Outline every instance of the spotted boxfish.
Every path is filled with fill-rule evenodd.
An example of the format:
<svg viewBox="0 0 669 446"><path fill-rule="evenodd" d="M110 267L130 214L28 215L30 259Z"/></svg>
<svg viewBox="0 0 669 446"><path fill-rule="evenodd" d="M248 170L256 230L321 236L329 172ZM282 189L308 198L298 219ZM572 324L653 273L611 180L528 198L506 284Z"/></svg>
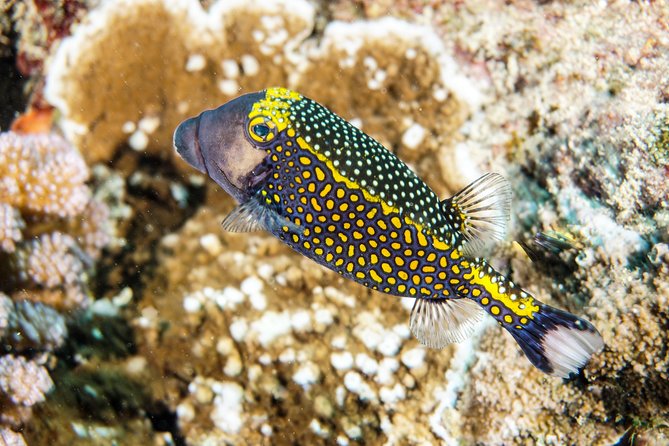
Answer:
<svg viewBox="0 0 669 446"><path fill-rule="evenodd" d="M479 254L482 246L504 237L510 214L511 190L508 180L496 173L485 174L452 197L442 200L405 164L383 145L318 103L286 88L271 88L260 92L247 94L181 123L174 132L174 147L186 162L209 176L239 203L222 222L224 230L238 232L265 230L301 254L353 281L391 295L415 298L409 321L410 331L423 344L436 349L467 338L485 311L510 333L533 365L547 374L565 378L578 372L604 344L593 324L570 313L546 305L493 269Z"/></svg>

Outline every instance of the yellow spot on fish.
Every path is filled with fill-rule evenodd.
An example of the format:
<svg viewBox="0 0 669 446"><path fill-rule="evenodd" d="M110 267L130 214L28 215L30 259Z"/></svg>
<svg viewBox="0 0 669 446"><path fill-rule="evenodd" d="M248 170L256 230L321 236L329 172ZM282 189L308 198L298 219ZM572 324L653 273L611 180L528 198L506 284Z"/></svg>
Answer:
<svg viewBox="0 0 669 446"><path fill-rule="evenodd" d="M500 314L500 308L498 306L494 305L493 304L490 308L490 312L494 315L496 315Z"/></svg>
<svg viewBox="0 0 669 446"><path fill-rule="evenodd" d="M372 279L373 280L379 283L383 282L382 281L382 279L374 269L369 270L369 274Z"/></svg>
<svg viewBox="0 0 669 446"><path fill-rule="evenodd" d="M332 189L332 185L330 183L326 183L319 194L322 198L326 198Z"/></svg>
<svg viewBox="0 0 669 446"><path fill-rule="evenodd" d="M397 272L398 277L399 277L403 280L407 280L409 276L408 275L405 271L400 270L400 271Z"/></svg>
<svg viewBox="0 0 669 446"><path fill-rule="evenodd" d="M301 156L300 158L299 156L299 161L304 165L309 165L311 164L311 160L310 158L305 156Z"/></svg>
<svg viewBox="0 0 669 446"><path fill-rule="evenodd" d="M419 245L424 247L428 246L428 242L425 236L422 231L418 231L416 235Z"/></svg>
<svg viewBox="0 0 669 446"><path fill-rule="evenodd" d="M316 212L320 212L322 211L322 207L320 205L318 201L315 197L312 197L311 200L311 204L314 210L318 211Z"/></svg>
<svg viewBox="0 0 669 446"><path fill-rule="evenodd" d="M391 273L393 269L392 270L392 266L389 263L385 262L384 261L381 265L382 270L386 273Z"/></svg>
<svg viewBox="0 0 669 446"><path fill-rule="evenodd" d="M315 172L316 178L320 181L324 181L325 179L325 174L323 170L319 167L317 165L314 169L314 174Z"/></svg>

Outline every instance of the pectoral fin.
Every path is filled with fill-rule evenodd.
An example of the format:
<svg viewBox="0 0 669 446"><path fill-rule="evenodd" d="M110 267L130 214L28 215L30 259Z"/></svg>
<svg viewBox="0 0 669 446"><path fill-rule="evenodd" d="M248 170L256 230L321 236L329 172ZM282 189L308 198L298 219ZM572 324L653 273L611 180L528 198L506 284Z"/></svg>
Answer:
<svg viewBox="0 0 669 446"><path fill-rule="evenodd" d="M264 230L274 234L283 227L288 227L291 232L295 232L301 234L302 230L292 222L282 216L279 211L270 206L262 204L257 197L253 197L237 206L231 211L221 223L224 230L231 232L250 232Z"/></svg>

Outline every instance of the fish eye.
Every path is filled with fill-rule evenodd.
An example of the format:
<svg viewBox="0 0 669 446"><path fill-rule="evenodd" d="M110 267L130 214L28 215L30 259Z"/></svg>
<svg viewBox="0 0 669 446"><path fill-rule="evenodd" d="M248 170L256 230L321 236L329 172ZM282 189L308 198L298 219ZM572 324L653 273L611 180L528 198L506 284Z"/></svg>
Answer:
<svg viewBox="0 0 669 446"><path fill-rule="evenodd" d="M254 142L259 143L267 143L274 139L276 135L276 125L269 117L263 116L258 116L250 120L247 127L247 133Z"/></svg>
<svg viewBox="0 0 669 446"><path fill-rule="evenodd" d="M264 124L255 124L252 129L255 134L263 138L267 136L269 134L270 130L268 126Z"/></svg>

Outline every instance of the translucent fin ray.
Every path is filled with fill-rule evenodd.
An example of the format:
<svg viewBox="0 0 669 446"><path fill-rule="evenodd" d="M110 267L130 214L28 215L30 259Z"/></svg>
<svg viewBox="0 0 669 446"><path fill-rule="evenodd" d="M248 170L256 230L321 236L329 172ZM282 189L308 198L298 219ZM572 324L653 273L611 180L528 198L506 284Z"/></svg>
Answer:
<svg viewBox="0 0 669 446"><path fill-rule="evenodd" d="M453 212L454 206L463 220L461 228L461 232L465 242L463 250L466 255L472 256L489 242L496 240L501 240L505 237L510 214L512 191L509 183L502 175L495 173L488 173L473 182L451 198L441 203L445 212Z"/></svg>
<svg viewBox="0 0 669 446"><path fill-rule="evenodd" d="M274 233L283 226L288 226L290 231L300 234L301 230L298 226L286 219L282 218L278 212L270 207L264 206L255 198L252 198L247 201L235 207L225 218L221 224L223 229L230 232L250 232L263 230Z"/></svg>
<svg viewBox="0 0 669 446"><path fill-rule="evenodd" d="M417 298L414 303L410 318L410 329L413 335L424 345L430 348L440 349L451 343L460 342L467 338L481 319L484 311L477 303L468 299L425 299Z"/></svg>

